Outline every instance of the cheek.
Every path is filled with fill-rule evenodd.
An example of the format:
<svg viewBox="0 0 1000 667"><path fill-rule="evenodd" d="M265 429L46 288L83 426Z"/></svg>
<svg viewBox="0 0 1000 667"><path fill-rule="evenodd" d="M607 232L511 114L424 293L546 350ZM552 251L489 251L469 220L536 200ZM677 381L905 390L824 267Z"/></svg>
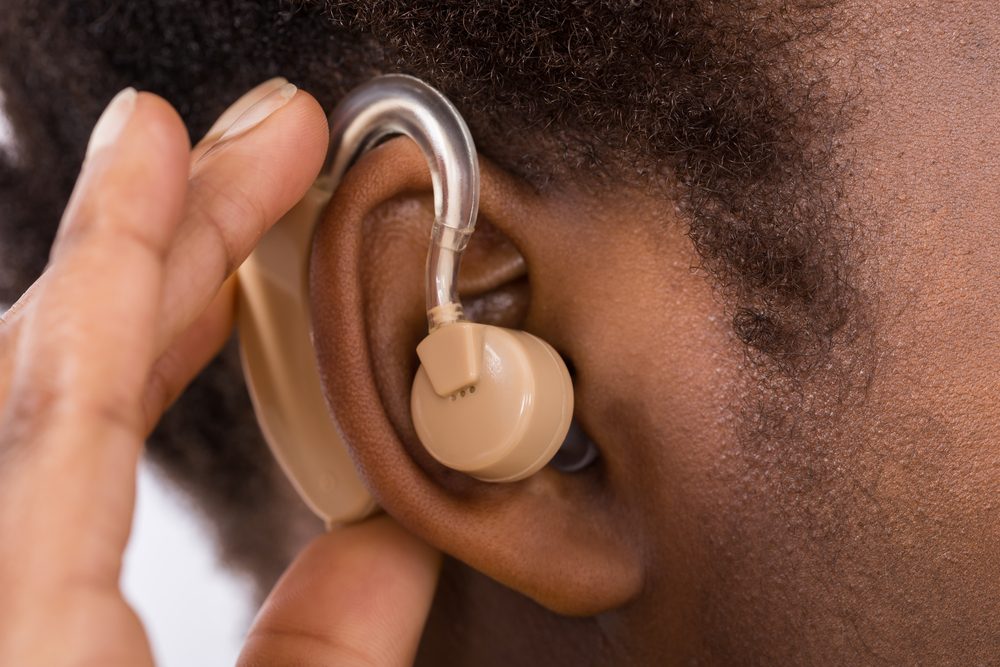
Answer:
<svg viewBox="0 0 1000 667"><path fill-rule="evenodd" d="M729 319L721 299L703 274L693 269L698 261L680 225L662 221L662 212L602 224L600 231L579 227L553 230L550 248L571 261L532 257L533 304L529 323L575 363L576 417L602 450L605 479L642 536L650 559L647 570L652 595L695 596L699 585L698 564L711 562L709 527L718 513L731 514L738 503L720 470L719 459L734 448L736 427L733 415L741 395L738 370L744 357L729 332ZM673 613L683 605L665 604L661 598L656 614ZM678 618L670 627L684 627L687 621Z"/></svg>

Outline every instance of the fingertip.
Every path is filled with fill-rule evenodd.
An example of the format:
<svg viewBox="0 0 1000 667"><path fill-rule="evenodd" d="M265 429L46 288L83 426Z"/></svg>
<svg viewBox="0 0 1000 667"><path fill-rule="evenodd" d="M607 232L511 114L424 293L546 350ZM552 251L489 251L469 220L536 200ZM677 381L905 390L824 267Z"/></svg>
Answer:
<svg viewBox="0 0 1000 667"><path fill-rule="evenodd" d="M329 128L326 114L317 100L307 91L299 89L287 108L286 126L290 131L284 136L288 142L287 149L294 152L301 162L302 172L310 175L310 179L315 178L326 157L329 140Z"/></svg>
<svg viewBox="0 0 1000 667"><path fill-rule="evenodd" d="M302 98L303 114L307 124L316 134L316 144L320 156L325 157L328 145L329 137L329 127L327 115L318 101L308 92L300 89L300 94Z"/></svg>
<svg viewBox="0 0 1000 667"><path fill-rule="evenodd" d="M239 664L272 664L279 656L284 664L355 664L404 665L412 664L435 591L441 558L439 553L404 530L390 518L383 516L358 524L337 529L315 539L288 570L265 603L251 631Z"/></svg>
<svg viewBox="0 0 1000 667"><path fill-rule="evenodd" d="M305 193L316 178L325 160L329 141L329 129L324 111L313 96L291 84L287 84L281 89L273 91L248 109L211 144L204 142L195 149L190 170L192 183L213 181L213 192L225 181L236 187L246 184L245 197L256 199L262 211L276 211L275 219L284 213Z"/></svg>
<svg viewBox="0 0 1000 667"><path fill-rule="evenodd" d="M379 594L384 600L392 599L410 605L419 605L420 600L432 594L441 561L441 553L404 529L391 517L382 515L351 525L335 528L314 539L301 554L287 575L290 580L301 578L316 590L327 594L325 600L316 600L320 604L342 605L354 597L358 604ZM379 583L385 584L382 591L368 588Z"/></svg>
<svg viewBox="0 0 1000 667"><path fill-rule="evenodd" d="M251 107L273 91L288 83L286 78L278 76L262 82L245 93L223 111L195 147L195 152L198 153L218 141L221 137L237 119Z"/></svg>
<svg viewBox="0 0 1000 667"><path fill-rule="evenodd" d="M80 176L65 210L53 251L53 258L80 238L81 233L103 228L108 220L120 228L120 223L146 221L145 228L155 228L150 238L161 245L167 242L180 218L186 190L187 158L190 148L189 138L182 120L170 104L157 95L126 88L112 100L93 130Z"/></svg>
<svg viewBox="0 0 1000 667"><path fill-rule="evenodd" d="M173 160L184 166L185 170L191 147L190 138L185 123L172 105L160 96L149 92L139 92L136 102L135 114L130 122L130 131L135 124L146 135L145 140L151 142L150 147L163 152L157 157Z"/></svg>
<svg viewBox="0 0 1000 667"><path fill-rule="evenodd" d="M186 128L178 113L166 100L152 93L140 92L135 97L134 105L123 125L109 141L100 142L97 148L90 150L73 198L68 206L60 232L61 243L72 229L97 228L103 220L143 227L155 239L158 246L166 247L181 216L187 185L187 168L190 143ZM94 131L99 133L102 120Z"/></svg>
<svg viewBox="0 0 1000 667"><path fill-rule="evenodd" d="M392 518L383 514L358 523L333 529L315 539L304 554L304 558L323 563L328 562L331 556L341 559L357 558L366 560L376 569L380 567L395 570L402 569L415 577L423 577L429 574L436 575L441 559L441 553L402 527Z"/></svg>

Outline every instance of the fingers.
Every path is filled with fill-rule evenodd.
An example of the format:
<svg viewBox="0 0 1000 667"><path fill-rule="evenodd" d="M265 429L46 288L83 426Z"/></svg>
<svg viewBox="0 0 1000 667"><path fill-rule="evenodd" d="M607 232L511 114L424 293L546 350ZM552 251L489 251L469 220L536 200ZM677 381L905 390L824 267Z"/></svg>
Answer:
<svg viewBox="0 0 1000 667"><path fill-rule="evenodd" d="M328 139L327 121L321 107L311 96L287 84L274 90L248 109L192 167L185 221L168 259L168 280L163 299L163 318L159 340L162 349L203 311L227 276L239 266L270 226L300 200L314 181L325 158Z"/></svg>
<svg viewBox="0 0 1000 667"><path fill-rule="evenodd" d="M19 458L18 465L0 466L0 536L0 574L17 571L17 583L3 588L30 598L49 591L90 589L116 591L121 552L127 540L134 490L134 471L142 444L141 397L154 355L153 336L157 328L166 257L182 215L187 176L189 146L185 128L171 107L155 96L130 92L118 97L97 126L82 173L63 220L50 266L19 314L13 379L0 422L0 454Z"/></svg>
<svg viewBox="0 0 1000 667"><path fill-rule="evenodd" d="M22 532L27 524L44 526L37 543L52 553L36 562L69 564L80 580L114 582L129 526L135 466L145 435L166 407L227 339L233 321L233 289L219 290L228 272L242 261L265 230L302 196L314 179L326 149L326 121L315 100L301 92L260 114L262 100L242 113L215 145L193 166L185 127L167 103L153 95L128 92L117 99L97 126L80 179L65 212L48 270L0 328L7 353L0 368L12 381L0 390L6 396L0 416L0 455L14 451L31 461L1 467L3 500L31 510L0 518L4 531Z"/></svg>
<svg viewBox="0 0 1000 667"><path fill-rule="evenodd" d="M168 348L202 315L228 275L244 260L264 232L300 199L313 182L324 159L328 138L326 116L313 98L289 85L284 78L276 78L255 87L224 112L191 154L190 179L183 222L170 248L160 301L161 315L153 346L154 353L167 355ZM50 279L47 271L4 317L10 322L17 321L38 292L39 283ZM185 385L191 378L163 378L157 369L153 382ZM143 403L148 408L160 401L150 399L158 388L152 387ZM68 207L67 217L81 205L76 194ZM234 123L242 127L235 138L225 136ZM0 401L7 391L0 380ZM147 411L145 422L159 417ZM69 233L60 229L58 244ZM172 365L168 358L159 368Z"/></svg>
<svg viewBox="0 0 1000 667"><path fill-rule="evenodd" d="M336 530L318 538L303 552L282 578L263 606L250 632L238 664L244 667L292 665L356 665L386 667L412 665L434 593L440 564L439 554L403 530L390 518L383 516L360 524Z"/></svg>
<svg viewBox="0 0 1000 667"><path fill-rule="evenodd" d="M192 166L196 165L202 156L216 144L230 127L235 122L252 107L270 94L289 83L284 77L276 77L260 84L246 93L223 112L203 138L190 153L190 162ZM38 279L6 313L0 314L0 330L14 321L27 304L31 301L33 293L37 292L38 286L42 279ZM317 130L322 134L322 129Z"/></svg>
<svg viewBox="0 0 1000 667"><path fill-rule="evenodd" d="M201 370L215 357L228 340L231 334L234 317L237 284L235 274L225 282L206 309L188 329L182 333L160 357L153 367L148 380L143 401L146 427L146 433L151 432L163 414Z"/></svg>
<svg viewBox="0 0 1000 667"><path fill-rule="evenodd" d="M158 97L129 90L119 95L98 124L78 183L65 213L42 288L33 297L21 331L12 391L24 402L28 398L58 413L92 414L96 419L86 421L94 428L113 426L139 429L135 411L154 355L153 338L157 330L166 259L182 217L187 181L188 144L186 129L174 110Z"/></svg>
<svg viewBox="0 0 1000 667"><path fill-rule="evenodd" d="M241 96L222 113L205 135L192 150L191 159L192 164L196 163L200 157L216 143L235 121L254 105L268 95L289 82L283 77L275 77L256 86Z"/></svg>
<svg viewBox="0 0 1000 667"><path fill-rule="evenodd" d="M167 103L153 95L127 91L117 97L95 128L81 175L66 210L47 271L0 323L0 479L0 589L5 591L0 611L7 618L26 618L24 610L65 607L65 600L89 600L77 609L84 617L95 613L95 599L121 601L117 584L134 502L135 470L145 434L161 413L227 338L233 321L233 283L219 289L264 232L306 192L325 156L326 121L314 99L283 84L240 113L226 131L219 130L198 148L202 155L193 159L183 123Z"/></svg>

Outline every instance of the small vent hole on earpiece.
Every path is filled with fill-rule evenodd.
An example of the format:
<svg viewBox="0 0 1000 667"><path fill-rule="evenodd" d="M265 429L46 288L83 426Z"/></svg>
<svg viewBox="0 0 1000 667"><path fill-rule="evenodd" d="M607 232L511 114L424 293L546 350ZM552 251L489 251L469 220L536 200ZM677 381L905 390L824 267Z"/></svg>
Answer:
<svg viewBox="0 0 1000 667"><path fill-rule="evenodd" d="M464 398L468 394L473 394L477 391L474 385L470 385L470 386L463 388L459 391L454 393L449 396L450 401L454 401L460 398Z"/></svg>

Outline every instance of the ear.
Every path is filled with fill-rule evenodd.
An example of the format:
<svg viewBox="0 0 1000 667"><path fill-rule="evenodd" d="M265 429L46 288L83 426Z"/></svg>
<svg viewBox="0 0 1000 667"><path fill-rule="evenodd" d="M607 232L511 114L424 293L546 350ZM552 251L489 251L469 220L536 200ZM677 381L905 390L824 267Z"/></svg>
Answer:
<svg viewBox="0 0 1000 667"><path fill-rule="evenodd" d="M591 614L618 607L637 594L642 584L640 549L619 493L615 492L601 463L571 475L548 468L523 481L503 484L485 483L441 466L421 447L410 417L410 389L418 364L415 348L426 334L424 268L433 213L433 196L428 168L418 149L406 139L396 139L368 153L346 176L316 233L309 275L315 344L327 400L359 470L382 507L415 534L446 553L557 612L567 614ZM553 244L553 208L523 183L481 159L482 184L479 221L463 263L459 286L469 319L526 330L544 339L559 323L548 309L546 294L568 288L543 269L549 263L566 265L565 242Z"/></svg>

